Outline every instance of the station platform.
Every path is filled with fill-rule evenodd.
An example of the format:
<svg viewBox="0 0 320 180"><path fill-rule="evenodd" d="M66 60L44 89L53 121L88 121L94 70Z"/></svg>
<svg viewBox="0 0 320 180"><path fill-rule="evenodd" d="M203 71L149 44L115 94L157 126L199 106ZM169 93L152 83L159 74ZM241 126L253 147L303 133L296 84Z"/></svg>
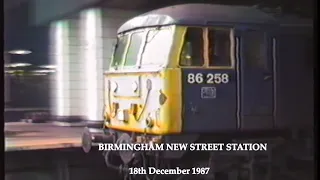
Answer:
<svg viewBox="0 0 320 180"><path fill-rule="evenodd" d="M15 122L9 122L5 124L5 151L13 151L30 150L51 149L64 148L81 147L81 137L83 130L83 126L70 127L64 126L58 126L53 123L37 123Z"/></svg>
<svg viewBox="0 0 320 180"><path fill-rule="evenodd" d="M69 127L67 123L63 124L54 122L50 123L39 123L17 122L7 122L5 125L5 180L19 180L23 179L36 180L90 180L88 179L102 180L110 178L116 180L124 179L119 174L119 172L107 168L105 164L104 159L100 151L94 150L87 154L81 149L81 138L84 127L83 125Z"/></svg>

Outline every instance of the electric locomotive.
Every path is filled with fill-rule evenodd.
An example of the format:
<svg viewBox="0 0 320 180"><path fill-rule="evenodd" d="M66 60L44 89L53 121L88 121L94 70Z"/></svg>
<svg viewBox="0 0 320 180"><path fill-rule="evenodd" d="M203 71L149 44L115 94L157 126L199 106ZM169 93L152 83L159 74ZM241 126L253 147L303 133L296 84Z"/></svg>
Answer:
<svg viewBox="0 0 320 180"><path fill-rule="evenodd" d="M310 130L313 122L313 68L312 25L310 20L267 12L255 7L217 5L209 4L184 4L158 9L133 18L124 23L118 30L117 42L109 69L104 73L104 89L105 97L103 134L91 133L87 128L83 138L85 151L89 151L92 142L134 143L207 142L213 142L243 139L258 139L267 138L272 139L280 136L285 132L291 132L295 130ZM150 158L171 159L188 158L188 152L161 152L155 156L152 152L148 154ZM135 154L140 152L119 152L122 161L127 167L135 159L139 159ZM106 152L106 161L109 166L114 167L108 160L110 153Z"/></svg>

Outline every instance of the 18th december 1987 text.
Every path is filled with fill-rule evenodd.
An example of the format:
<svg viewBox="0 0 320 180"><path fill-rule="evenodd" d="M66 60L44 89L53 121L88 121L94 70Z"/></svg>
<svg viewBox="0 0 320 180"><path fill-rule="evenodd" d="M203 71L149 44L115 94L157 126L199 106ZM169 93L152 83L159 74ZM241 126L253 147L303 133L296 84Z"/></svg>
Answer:
<svg viewBox="0 0 320 180"><path fill-rule="evenodd" d="M210 171L210 167L198 167L186 168L182 168L178 167L170 169L158 169L154 167L150 167L146 168L142 167L133 167L129 168L129 174L134 175L141 175L146 174L151 175L155 174L160 175L167 175L176 174L189 175L187 174L194 175L204 175L209 173Z"/></svg>

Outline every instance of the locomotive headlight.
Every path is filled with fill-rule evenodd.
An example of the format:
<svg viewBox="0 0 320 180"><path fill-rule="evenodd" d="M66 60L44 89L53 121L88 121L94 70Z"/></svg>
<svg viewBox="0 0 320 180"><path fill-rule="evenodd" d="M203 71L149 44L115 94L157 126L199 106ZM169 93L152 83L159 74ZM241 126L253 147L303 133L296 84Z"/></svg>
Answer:
<svg viewBox="0 0 320 180"><path fill-rule="evenodd" d="M132 84L132 88L135 93L138 89L138 83L137 82L133 82Z"/></svg>
<svg viewBox="0 0 320 180"><path fill-rule="evenodd" d="M149 114L146 120L146 123L147 127L151 128L152 127L155 125L159 127L160 127L160 109L158 109L150 113Z"/></svg>
<svg viewBox="0 0 320 180"><path fill-rule="evenodd" d="M109 81L110 86L110 90L113 92L116 92L118 88L118 86L116 82L112 81L111 82Z"/></svg>
<svg viewBox="0 0 320 180"><path fill-rule="evenodd" d="M147 116L146 122L146 126L150 128L153 127L154 123L154 121L150 115L148 118Z"/></svg>

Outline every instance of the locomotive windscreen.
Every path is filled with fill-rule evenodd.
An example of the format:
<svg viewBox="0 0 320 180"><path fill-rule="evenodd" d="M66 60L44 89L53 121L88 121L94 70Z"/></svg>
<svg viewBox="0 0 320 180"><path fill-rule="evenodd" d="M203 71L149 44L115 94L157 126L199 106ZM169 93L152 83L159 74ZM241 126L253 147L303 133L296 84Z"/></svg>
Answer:
<svg viewBox="0 0 320 180"><path fill-rule="evenodd" d="M168 61L171 48L171 45L173 41L173 34L174 32L172 27L164 27L160 29L156 28L141 29L133 32L129 32L124 35L118 37L118 41L114 53L111 68L117 69L122 66L126 68L133 68L154 66L161 67L165 66Z"/></svg>
<svg viewBox="0 0 320 180"><path fill-rule="evenodd" d="M161 30L150 30L148 33L147 38L143 52L142 57L141 66L153 66L151 65L161 66L165 65L169 57L169 55L171 47L173 32L171 28L165 28Z"/></svg>
<svg viewBox="0 0 320 180"><path fill-rule="evenodd" d="M120 36L122 37L118 37L118 41L116 46L115 49L113 57L113 60L111 66L114 67L120 66L122 61L126 46L127 43L129 38L127 37L129 36Z"/></svg>

